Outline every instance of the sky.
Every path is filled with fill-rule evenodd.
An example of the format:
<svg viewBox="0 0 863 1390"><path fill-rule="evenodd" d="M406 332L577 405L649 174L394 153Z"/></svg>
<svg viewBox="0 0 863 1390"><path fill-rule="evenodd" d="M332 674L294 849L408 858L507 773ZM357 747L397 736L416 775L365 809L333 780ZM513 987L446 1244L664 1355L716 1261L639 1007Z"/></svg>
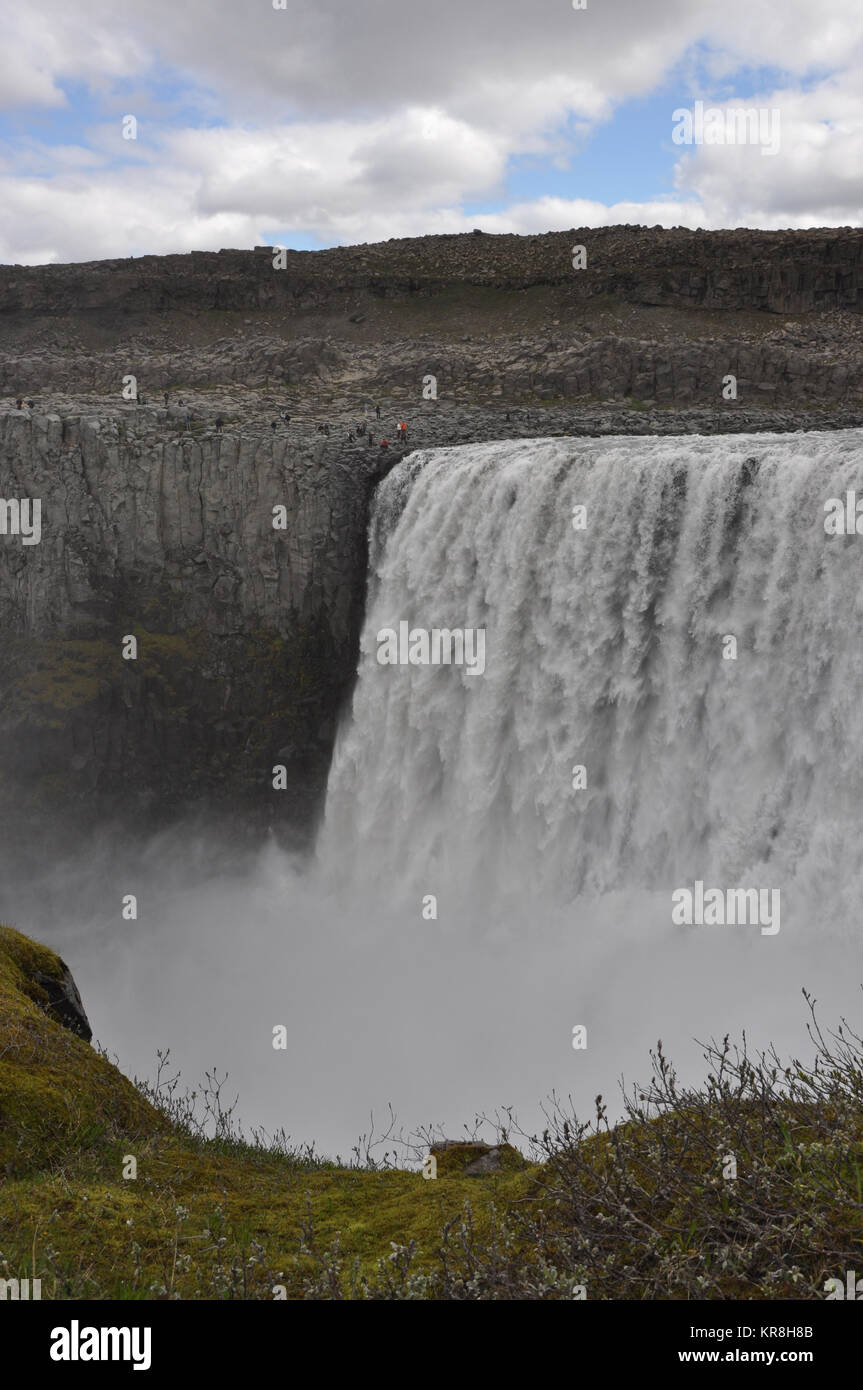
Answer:
<svg viewBox="0 0 863 1390"><path fill-rule="evenodd" d="M858 0L563 0L274 0L30 0L6 11L0 62L0 263L38 264L270 244L305 249L468 230L528 233L622 223L672 226L789 228L860 225L863 216L863 7ZM685 144L680 111L694 112L699 101L709 110L755 109L763 125L746 142L718 140L715 116Z"/></svg>

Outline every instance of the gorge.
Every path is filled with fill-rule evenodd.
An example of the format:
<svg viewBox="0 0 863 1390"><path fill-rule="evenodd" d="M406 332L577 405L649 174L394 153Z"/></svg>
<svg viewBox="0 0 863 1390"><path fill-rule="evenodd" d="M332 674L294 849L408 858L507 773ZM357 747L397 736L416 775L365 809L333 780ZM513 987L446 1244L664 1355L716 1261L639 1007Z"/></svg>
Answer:
<svg viewBox="0 0 863 1390"><path fill-rule="evenodd" d="M156 1045L170 1045L187 1075L198 1076L217 1059L240 1094L243 1116L344 1154L369 1115L392 1106L410 1131L434 1122L450 1133L482 1110L512 1106L525 1126L538 1124L537 1101L554 1089L587 1105L641 1059L659 1031L697 1073L691 1040L745 1028L756 1045L801 1046L799 989L812 990L831 1017L855 1006L856 980L857 827L863 777L859 650L843 636L860 603L858 538L825 535L824 502L860 479L863 433L853 430L791 435L516 441L414 451L377 488L370 522L369 575L356 684L338 735L314 858L269 845L215 857L202 830L168 832L125 851L45 868L35 898L20 885L5 888L16 915L75 962L96 1034L109 1037L130 1070L146 1071ZM695 934L672 919L672 893L695 881L735 894L757 889L782 900L781 933L717 926ZM380 665L377 634L403 621L415 627L486 630L486 670L474 676L463 665ZM120 890L138 893L136 926L119 925ZM574 1026L586 1028L585 1065L573 1068ZM737 660L722 658L727 635L737 636ZM286 1050L271 1049L273 1027L285 1028ZM571 527L574 505L586 506L585 529ZM573 789L573 765L585 767L584 787Z"/></svg>
<svg viewBox="0 0 863 1390"><path fill-rule="evenodd" d="M796 1046L800 987L814 988L833 1014L853 1002L860 727L858 655L845 635L859 608L857 534L825 531L826 505L861 488L860 233L673 233L624 228L535 238L445 237L291 257L282 273L260 252L0 272L0 492L40 501L40 543L0 535L0 809L4 823L2 918L53 944L74 969L94 1031L132 1072L150 1072L156 1047L170 1047L190 1079L216 1063L230 1072L246 1118L345 1153L368 1116L392 1103L404 1124L458 1126L486 1107L514 1105L527 1125L552 1087L585 1102L639 1065L658 1028L691 1055L692 1036L756 1024L760 1041ZM726 890L782 892L782 932L688 932L671 922L673 890L701 880ZM379 663L378 635L410 630L484 633L483 666ZM588 1065L573 1072L573 1028L586 1028ZM145 399L123 400L122 379L135 369ZM587 270L571 269L572 239L588 245ZM407 418L410 444L379 447ZM737 400L721 396L727 371L738 377ZM422 394L430 371L440 382L437 400ZM286 1028L287 1049L270 1047L273 1028Z"/></svg>

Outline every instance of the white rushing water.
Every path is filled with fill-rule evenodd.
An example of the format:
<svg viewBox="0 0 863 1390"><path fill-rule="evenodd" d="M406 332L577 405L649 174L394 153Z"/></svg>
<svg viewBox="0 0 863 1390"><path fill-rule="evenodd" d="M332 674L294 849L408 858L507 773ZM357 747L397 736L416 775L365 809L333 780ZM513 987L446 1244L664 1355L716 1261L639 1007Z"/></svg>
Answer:
<svg viewBox="0 0 863 1390"><path fill-rule="evenodd" d="M808 904L854 926L860 887L858 844L863 812L863 536L826 535L824 502L863 485L863 441L857 432L795 436L531 441L436 450L404 461L380 488L373 529L369 602L352 718L337 747L320 856L327 868L356 883L374 874L388 891L447 892L562 902L630 887L665 889L697 879L780 887L787 911ZM485 629L485 668L378 664L377 633L405 621L413 628ZM573 766L585 767L586 789L573 790ZM578 506L586 507L585 530L573 526ZM728 636L736 638L737 659L725 659Z"/></svg>
<svg viewBox="0 0 863 1390"><path fill-rule="evenodd" d="M824 503L863 488L863 432L795 436L521 441L413 454L380 486L372 528L369 598L356 689L337 744L315 864L298 866L274 849L214 877L206 847L166 835L130 862L57 874L58 899L22 902L18 924L38 935L39 912L75 970L97 1034L128 1071L151 1072L155 1048L169 1046L190 1084L212 1065L229 1071L244 1119L345 1154L361 1130L391 1102L405 1128L435 1123L455 1138L477 1112L513 1104L527 1130L542 1124L540 1105L554 1088L589 1115L597 1091L613 1102L618 1079L643 1080L658 1037L687 1081L704 1075L698 1040L746 1031L754 1045L806 1051L804 985L818 997L823 1022L861 1021L860 834L863 817L863 536L827 536ZM708 888L779 890L782 928L770 936L756 925L686 926L672 922L672 893L702 880ZM410 629L485 629L485 668L379 664L378 634L405 621ZM130 890L140 894L139 922L118 926L118 902ZM272 1049L272 1027L287 1027L287 1050ZM572 1048L572 1028L587 1028L587 1049ZM573 789L573 766L586 768L586 788ZM577 506L587 507L585 530L572 527ZM724 660L728 637L737 638L737 660Z"/></svg>

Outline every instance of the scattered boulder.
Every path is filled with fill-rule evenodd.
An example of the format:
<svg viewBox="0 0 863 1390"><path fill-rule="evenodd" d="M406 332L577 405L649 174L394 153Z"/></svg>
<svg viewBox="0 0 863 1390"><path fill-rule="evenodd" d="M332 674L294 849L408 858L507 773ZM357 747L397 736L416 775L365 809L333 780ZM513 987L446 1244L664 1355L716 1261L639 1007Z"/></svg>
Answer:
<svg viewBox="0 0 863 1390"><path fill-rule="evenodd" d="M474 1141L460 1141L444 1140L430 1146L430 1153L436 1159L438 1176L482 1177L492 1173L519 1170L525 1166L525 1159L511 1144L490 1145Z"/></svg>
<svg viewBox="0 0 863 1390"><path fill-rule="evenodd" d="M11 982L49 1017L86 1041L91 1041L92 1033L77 986L67 964L51 949L38 944L11 928L0 926L0 976L12 969Z"/></svg>
<svg viewBox="0 0 863 1390"><path fill-rule="evenodd" d="M71 972L62 959L57 957L58 964L61 968L61 973L54 977L36 969L31 977L44 993L47 999L46 1011L55 1017L57 1021L88 1042L92 1040L92 1030L85 1012L81 997Z"/></svg>

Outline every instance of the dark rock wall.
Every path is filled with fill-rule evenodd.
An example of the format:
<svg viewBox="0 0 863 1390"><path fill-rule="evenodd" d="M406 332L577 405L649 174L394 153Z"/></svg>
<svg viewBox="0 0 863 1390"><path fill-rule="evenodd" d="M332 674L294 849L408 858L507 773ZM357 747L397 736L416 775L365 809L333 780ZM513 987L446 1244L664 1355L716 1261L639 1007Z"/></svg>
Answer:
<svg viewBox="0 0 863 1390"><path fill-rule="evenodd" d="M226 434L161 439L144 417L137 426L113 416L27 418L17 413L0 416L0 495L42 500L42 543L28 547L12 535L0 537L0 803L7 822L53 813L90 820L109 815L143 826L195 805L244 807L256 819L310 828L326 775L337 714L353 676L364 589L367 511L380 458L341 460L338 445ZM272 789L272 767L281 762L289 772L286 792ZM137 636L138 658L124 661L122 638ZM272 528L275 506L286 507L287 529Z"/></svg>

